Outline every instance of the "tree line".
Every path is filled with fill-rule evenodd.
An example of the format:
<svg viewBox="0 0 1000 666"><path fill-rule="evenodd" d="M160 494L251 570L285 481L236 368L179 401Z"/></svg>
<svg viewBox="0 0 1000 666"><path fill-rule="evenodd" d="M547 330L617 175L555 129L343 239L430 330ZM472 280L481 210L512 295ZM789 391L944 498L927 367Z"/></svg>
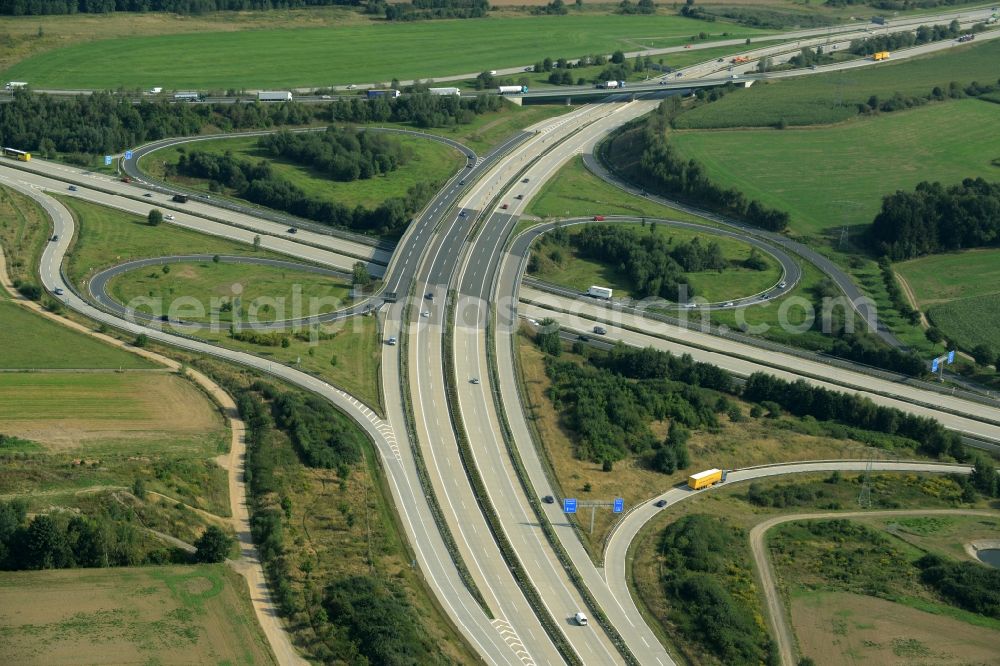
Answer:
<svg viewBox="0 0 1000 666"><path fill-rule="evenodd" d="M956 38L963 32L958 21L954 19L950 24L929 26L925 25L919 26L915 32L905 31L883 34L861 39L852 40L848 49L851 54L866 56L883 51L892 51L942 40Z"/></svg>
<svg viewBox="0 0 1000 666"><path fill-rule="evenodd" d="M336 181L346 182L362 179L367 179L392 172L410 159L410 153L398 139L390 135L351 128L339 128L331 125L325 132L292 133L285 131L261 137L257 145L274 157L283 157L300 164L307 165Z"/></svg>
<svg viewBox="0 0 1000 666"><path fill-rule="evenodd" d="M875 250L893 260L903 260L929 254L973 247L1000 245L1000 183L990 183L981 178L964 179L961 183L946 187L939 183L920 182L913 192L898 191L883 198L882 206L870 229L870 242Z"/></svg>
<svg viewBox="0 0 1000 666"><path fill-rule="evenodd" d="M918 451L927 455L944 458L949 457L963 462L969 457L959 434L946 430L936 419L913 415L895 408L877 405L867 397L830 390L812 385L801 379L791 382L763 373L754 373L747 380L741 392L743 399L759 403L772 402L796 416L810 416L821 421L834 421L864 429L903 437L916 443Z"/></svg>
<svg viewBox="0 0 1000 666"><path fill-rule="evenodd" d="M639 138L641 153L639 168L632 171L632 177L652 190L697 204L713 210L744 219L755 226L771 231L783 231L787 226L790 218L787 212L767 207L755 199L748 201L743 193L734 188L725 189L710 181L703 166L694 159L685 159L680 156L666 137L670 119L680 111L680 101L676 96L663 101L656 113L651 114L645 121Z"/></svg>
<svg viewBox="0 0 1000 666"><path fill-rule="evenodd" d="M28 519L26 501L19 499L0 501L0 570L25 570L127 566L150 564L181 563L191 561L186 553L167 547L131 523L128 516L117 517L103 514L91 516L62 512L38 514Z"/></svg>
<svg viewBox="0 0 1000 666"><path fill-rule="evenodd" d="M28 15L47 15L83 13L92 14L104 14L118 12L142 13L151 12L166 12L184 15L221 11L244 11L301 8L303 7L336 5L353 6L360 4L359 0L5 0L0 6L0 14L17 16Z"/></svg>
<svg viewBox="0 0 1000 666"><path fill-rule="evenodd" d="M0 105L0 144L39 153L47 157L60 153L78 157L78 161L89 165L93 155L111 154L143 143L168 137L196 135L208 126L226 132L318 123L353 123L398 122L422 128L439 127L471 123L477 115L498 110L506 103L496 95L483 95L473 99L463 99L453 96L436 96L420 92L392 99L384 97L368 100L361 98L314 105L296 103L262 104L255 101L237 104L182 104L163 101L145 101L135 104L128 98L104 92L64 99L19 89L10 103Z"/></svg>
<svg viewBox="0 0 1000 666"><path fill-rule="evenodd" d="M338 467L338 476L345 478L360 460L360 443L348 420L319 397L293 392L284 392L265 382L257 382L247 387L232 387L242 420L247 424L246 480L250 493L251 527L269 583L280 613L287 618L299 616L307 618L316 642L310 646L314 658L323 663L382 663L386 664L435 663L438 650L421 630L420 620L402 589L393 588L374 574L349 576L321 582L322 587L300 590L294 585L287 549L300 547L286 542L284 524L292 519L291 504L287 495L282 470L300 462L309 466ZM276 444L282 435L291 438L296 453Z"/></svg>
<svg viewBox="0 0 1000 666"><path fill-rule="evenodd" d="M826 0L823 5L831 7L839 7L861 5L867 5L877 9L892 11L908 11L916 9L925 9L943 6L955 6L972 3L977 0Z"/></svg>
<svg viewBox="0 0 1000 666"><path fill-rule="evenodd" d="M181 154L176 165L172 165L168 171L192 177L208 179L216 188L224 186L232 189L237 196L252 202L327 225L387 236L396 236L402 233L414 212L420 209L433 194L436 183L418 183L410 187L405 197L389 197L372 210L358 205L352 208L338 202L311 196L294 184L277 176L269 163L265 161L252 162L238 159L228 152L222 155L198 151Z"/></svg>
<svg viewBox="0 0 1000 666"><path fill-rule="evenodd" d="M966 610L989 617L1000 619L1000 569L984 566L971 562L959 562L947 560L937 555L927 554L915 563L921 571L920 576L922 581L951 602Z"/></svg>
<svg viewBox="0 0 1000 666"><path fill-rule="evenodd" d="M371 0L366 6L366 13L373 14L383 14L388 21L415 21L419 20L481 18L487 16L490 9L489 0L414 0L409 3L388 3L381 0Z"/></svg>

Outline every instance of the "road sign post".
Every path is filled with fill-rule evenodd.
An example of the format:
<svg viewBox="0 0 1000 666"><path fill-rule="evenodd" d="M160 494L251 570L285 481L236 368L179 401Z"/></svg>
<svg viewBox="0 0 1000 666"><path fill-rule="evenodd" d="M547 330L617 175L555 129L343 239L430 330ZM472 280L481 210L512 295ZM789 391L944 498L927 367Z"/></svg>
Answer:
<svg viewBox="0 0 1000 666"><path fill-rule="evenodd" d="M563 509L564 513L573 514L577 513L577 500L574 498L563 498Z"/></svg>
<svg viewBox="0 0 1000 666"><path fill-rule="evenodd" d="M112 156L110 155L105 155L104 158L104 165L106 166L110 166L112 162Z"/></svg>
<svg viewBox="0 0 1000 666"><path fill-rule="evenodd" d="M624 502L623 498L615 498L613 505L613 513L622 513L624 506Z"/></svg>
<svg viewBox="0 0 1000 666"><path fill-rule="evenodd" d="M125 160L131 160L133 154L131 150L127 150L125 153Z"/></svg>
<svg viewBox="0 0 1000 666"><path fill-rule="evenodd" d="M949 350L947 353L932 360L931 363L931 370L932 374L937 373L939 374L939 381L943 381L943 371L946 364L953 364L955 359L955 350Z"/></svg>

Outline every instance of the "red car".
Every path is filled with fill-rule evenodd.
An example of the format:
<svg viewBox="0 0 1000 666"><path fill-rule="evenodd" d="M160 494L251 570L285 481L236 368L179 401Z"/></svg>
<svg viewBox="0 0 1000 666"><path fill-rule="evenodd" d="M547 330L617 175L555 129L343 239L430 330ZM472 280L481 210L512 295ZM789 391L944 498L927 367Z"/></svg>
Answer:
<svg viewBox="0 0 1000 666"><path fill-rule="evenodd" d="M599 215L595 216L594 216L593 220L596 221L604 221L606 217Z"/></svg>
<svg viewBox="0 0 1000 666"><path fill-rule="evenodd" d="M508 209L509 205L505 203L503 204L502 204L500 208L504 210Z"/></svg>

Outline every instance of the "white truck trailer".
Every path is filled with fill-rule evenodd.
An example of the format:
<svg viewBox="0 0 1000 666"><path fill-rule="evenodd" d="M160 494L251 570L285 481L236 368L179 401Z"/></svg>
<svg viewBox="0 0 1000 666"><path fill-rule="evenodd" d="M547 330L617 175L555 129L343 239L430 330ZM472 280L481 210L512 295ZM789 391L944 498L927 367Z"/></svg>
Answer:
<svg viewBox="0 0 1000 666"><path fill-rule="evenodd" d="M596 285L590 287L587 292L587 295L593 297L608 300L612 298L613 289L597 286Z"/></svg>
<svg viewBox="0 0 1000 666"><path fill-rule="evenodd" d="M257 99L262 102L279 101L292 101L293 97L291 92L287 91L259 91L257 94Z"/></svg>
<svg viewBox="0 0 1000 666"><path fill-rule="evenodd" d="M446 96L460 96L460 89L455 87L443 87L441 88L429 88L428 92L433 95Z"/></svg>
<svg viewBox="0 0 1000 666"><path fill-rule="evenodd" d="M519 85L506 85L502 86L498 86L497 90L498 94L502 95L507 94L523 94L528 92L528 87Z"/></svg>

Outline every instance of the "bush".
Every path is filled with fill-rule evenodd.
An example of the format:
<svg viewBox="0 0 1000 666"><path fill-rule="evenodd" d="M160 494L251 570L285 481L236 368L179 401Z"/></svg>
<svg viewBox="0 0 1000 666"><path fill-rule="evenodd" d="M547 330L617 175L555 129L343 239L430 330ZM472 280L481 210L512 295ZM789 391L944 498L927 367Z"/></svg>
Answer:
<svg viewBox="0 0 1000 666"><path fill-rule="evenodd" d="M215 563L225 561L232 543L232 538L217 526L211 525L205 531L196 541L194 545L196 546L195 560L199 562L208 563Z"/></svg>

